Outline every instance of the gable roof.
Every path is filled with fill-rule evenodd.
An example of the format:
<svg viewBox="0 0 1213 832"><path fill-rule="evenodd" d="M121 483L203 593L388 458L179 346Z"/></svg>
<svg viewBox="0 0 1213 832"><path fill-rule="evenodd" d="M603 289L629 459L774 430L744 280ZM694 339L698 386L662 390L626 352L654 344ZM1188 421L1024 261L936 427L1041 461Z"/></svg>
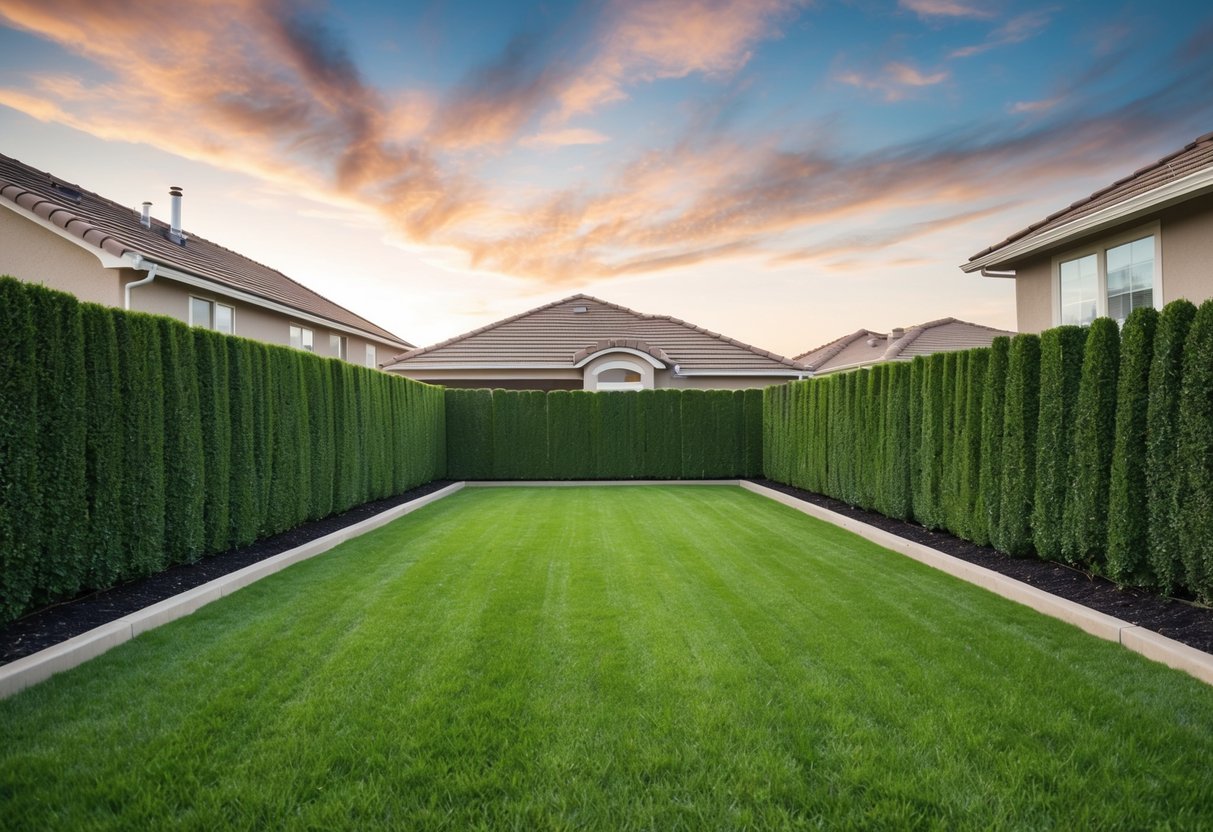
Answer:
<svg viewBox="0 0 1213 832"><path fill-rule="evenodd" d="M0 199L6 200L67 232L83 246L95 248L115 258L138 253L149 261L340 324L401 346L412 346L401 338L271 268L200 237L188 235L184 246L170 240L168 223L153 218L151 229L142 226L138 212L0 154Z"/></svg>
<svg viewBox="0 0 1213 832"><path fill-rule="evenodd" d="M962 269L971 272L1060 243L1084 233L1097 231L1104 226L1124 221L1213 190L1213 131L1198 138L1184 147L1081 199L972 256Z"/></svg>
<svg viewBox="0 0 1213 832"><path fill-rule="evenodd" d="M505 366L537 369L572 368L601 350L634 349L668 365L678 364L683 370L720 372L735 371L793 375L804 370L797 362L669 316L648 315L583 294L577 294L519 314L428 347L408 351L395 357L384 369L473 369Z"/></svg>
<svg viewBox="0 0 1213 832"><path fill-rule="evenodd" d="M889 361L907 361L918 355L926 355L989 346L994 338L1002 335L1011 336L1015 333L948 317L912 326L889 334L862 329L797 356L796 360L815 373L824 373Z"/></svg>

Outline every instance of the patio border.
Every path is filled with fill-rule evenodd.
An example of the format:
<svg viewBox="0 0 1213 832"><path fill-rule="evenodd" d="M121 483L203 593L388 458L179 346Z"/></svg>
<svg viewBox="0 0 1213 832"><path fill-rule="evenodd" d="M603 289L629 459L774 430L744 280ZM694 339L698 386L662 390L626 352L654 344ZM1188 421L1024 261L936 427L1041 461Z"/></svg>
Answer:
<svg viewBox="0 0 1213 832"><path fill-rule="evenodd" d="M1062 598L992 570L946 554L932 548L756 483L741 480L742 488L849 531L883 547L1042 613L1074 625L1093 635L1119 644L1147 658L1184 672L1209 685L1213 685L1213 655L1141 627Z"/></svg>
<svg viewBox="0 0 1213 832"><path fill-rule="evenodd" d="M384 525L462 489L464 482L456 482L439 490L390 509L297 547L262 560L59 643L0 667L0 699L4 699L57 673L77 666L146 631L187 615L208 604L289 566L331 550L338 545Z"/></svg>

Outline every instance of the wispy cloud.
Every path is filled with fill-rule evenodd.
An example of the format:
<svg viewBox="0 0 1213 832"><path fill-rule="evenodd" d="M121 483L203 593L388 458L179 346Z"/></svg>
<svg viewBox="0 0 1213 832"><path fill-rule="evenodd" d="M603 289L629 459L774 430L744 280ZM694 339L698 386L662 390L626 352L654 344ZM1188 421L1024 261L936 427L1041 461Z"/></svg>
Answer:
<svg viewBox="0 0 1213 832"><path fill-rule="evenodd" d="M566 128L532 135L521 140L522 146L535 147L561 147L565 146L601 144L610 141L609 137L599 132L583 128Z"/></svg>
<svg viewBox="0 0 1213 832"><path fill-rule="evenodd" d="M1030 39L1044 31L1052 20L1053 9L1043 9L1028 12L1012 18L992 32L985 41L953 50L948 56L952 58L965 58L975 56L999 47L1020 43Z"/></svg>
<svg viewBox="0 0 1213 832"><path fill-rule="evenodd" d="M835 79L842 83L881 93L886 101L893 102L905 99L914 89L932 86L945 82L950 78L950 72L943 70L927 73L905 62L888 62L877 72L866 74L856 70L847 70L836 74Z"/></svg>
<svg viewBox="0 0 1213 832"><path fill-rule="evenodd" d="M1008 112L1013 114L1034 113L1042 113L1051 110L1060 104L1063 99L1059 96L1055 96L1047 99L1028 101L1021 101L1015 102L1008 107Z"/></svg>
<svg viewBox="0 0 1213 832"><path fill-rule="evenodd" d="M519 191L478 175L474 162L485 147L552 146L605 138L559 121L569 114L569 77L601 83L578 107L600 106L642 79L731 72L746 64L757 39L772 36L789 5L776 2L688 3L680 16L671 1L612 9L577 72L523 39L445 95L377 90L361 76L339 33L293 8L250 0L170 8L164 3L98 5L80 0L0 0L2 18L94 61L99 81L63 75L43 77L22 88L0 89L0 104L106 138L139 141L379 213L409 244L462 253L470 267L556 285L736 258L821 257L799 237L842 221L877 227L875 239L834 241L835 256L846 260L849 243L858 250L883 236L891 242L931 231L880 218L906 209L960 223L997 202L1033 195L1061 179L1106 170L1212 116L1213 53L1197 39L1167 60L1153 86L1117 100L1073 92L1059 106L1010 130L998 123L952 124L947 131L858 153L754 131L742 134L696 124L679 140L621 157L586 186ZM870 80L847 81L893 96L944 83L949 73L892 62ZM634 28L646 15L665 22L661 33Z"/></svg>
<svg viewBox="0 0 1213 832"><path fill-rule="evenodd" d="M900 6L923 17L944 17L978 19L984 19L994 16L994 12L989 8L987 3L962 0L900 0Z"/></svg>

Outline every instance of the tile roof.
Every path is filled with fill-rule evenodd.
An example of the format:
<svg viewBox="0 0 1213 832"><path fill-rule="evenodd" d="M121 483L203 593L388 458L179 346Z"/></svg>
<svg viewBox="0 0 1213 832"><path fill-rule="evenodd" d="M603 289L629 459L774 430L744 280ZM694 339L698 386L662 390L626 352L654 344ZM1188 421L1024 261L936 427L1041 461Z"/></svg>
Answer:
<svg viewBox="0 0 1213 832"><path fill-rule="evenodd" d="M1178 151L1162 158L1046 217L1042 220L969 257L970 262L986 256L1020 240L1027 240L1072 221L1118 204L1213 165L1213 131L1201 136Z"/></svg>
<svg viewBox="0 0 1213 832"><path fill-rule="evenodd" d="M894 338L883 333L862 329L796 357L803 364L815 373L828 372L844 368L897 360L909 360L915 356L989 346L993 338L1004 335L1011 336L1015 333L948 317L905 328L901 336Z"/></svg>
<svg viewBox="0 0 1213 832"><path fill-rule="evenodd" d="M794 361L669 316L646 315L584 294L576 294L433 345L397 355L385 368L465 367L469 369L502 364L543 367L572 366L600 350L621 347L634 349L688 370L793 372L804 369Z"/></svg>
<svg viewBox="0 0 1213 832"><path fill-rule="evenodd" d="M151 261L356 329L402 346L411 346L408 342L324 297L275 270L199 237L187 234L184 247L168 237L168 224L154 218L150 229L142 226L138 212L0 154L0 197L56 225L85 243L119 258L128 253L139 253Z"/></svg>

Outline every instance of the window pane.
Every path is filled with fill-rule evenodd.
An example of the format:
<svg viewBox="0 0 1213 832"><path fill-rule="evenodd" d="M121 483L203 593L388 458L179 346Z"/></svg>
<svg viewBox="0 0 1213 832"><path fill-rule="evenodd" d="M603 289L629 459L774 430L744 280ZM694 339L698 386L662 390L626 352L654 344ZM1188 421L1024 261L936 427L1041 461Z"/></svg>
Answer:
<svg viewBox="0 0 1213 832"><path fill-rule="evenodd" d="M366 366L370 368L377 368L376 347L368 344L366 348Z"/></svg>
<svg viewBox="0 0 1213 832"><path fill-rule="evenodd" d="M314 351L314 335L312 330L304 328L302 331L302 347L309 352Z"/></svg>
<svg viewBox="0 0 1213 832"><path fill-rule="evenodd" d="M1151 236L1108 249L1106 253L1107 261L1108 315L1122 322L1132 309L1152 304L1152 294L1154 271L1154 238Z"/></svg>
<svg viewBox="0 0 1213 832"><path fill-rule="evenodd" d="M346 337L334 334L330 334L330 351L333 356L346 360L347 352L347 344Z"/></svg>
<svg viewBox="0 0 1213 832"><path fill-rule="evenodd" d="M219 304L216 304L214 308L214 327L217 331L232 335L234 331L234 312L232 307Z"/></svg>
<svg viewBox="0 0 1213 832"><path fill-rule="evenodd" d="M1097 277L1097 257L1093 254L1059 264L1061 323L1084 325L1090 323L1096 315Z"/></svg>
<svg viewBox="0 0 1213 832"><path fill-rule="evenodd" d="M302 328L293 325L289 327L290 337L290 345L295 348L302 348Z"/></svg>
<svg viewBox="0 0 1213 832"><path fill-rule="evenodd" d="M211 302L206 300L190 297L190 321L193 326L212 327L211 314Z"/></svg>

